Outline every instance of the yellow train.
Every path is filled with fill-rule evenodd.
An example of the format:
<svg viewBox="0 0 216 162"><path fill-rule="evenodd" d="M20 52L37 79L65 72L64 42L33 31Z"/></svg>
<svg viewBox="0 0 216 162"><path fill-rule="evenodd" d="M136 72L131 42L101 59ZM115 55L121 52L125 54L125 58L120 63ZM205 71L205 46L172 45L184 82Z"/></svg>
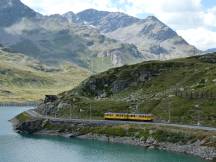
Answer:
<svg viewBox="0 0 216 162"><path fill-rule="evenodd" d="M151 114L137 114L121 113L114 113L108 112L110 113L105 113L104 115L104 119L107 120L123 120L138 121L153 121L154 119L153 115Z"/></svg>

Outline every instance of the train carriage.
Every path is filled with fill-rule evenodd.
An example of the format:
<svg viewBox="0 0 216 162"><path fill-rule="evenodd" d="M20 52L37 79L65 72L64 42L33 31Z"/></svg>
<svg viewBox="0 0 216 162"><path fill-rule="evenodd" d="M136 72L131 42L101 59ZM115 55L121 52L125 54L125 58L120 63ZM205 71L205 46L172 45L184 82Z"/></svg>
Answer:
<svg viewBox="0 0 216 162"><path fill-rule="evenodd" d="M137 114L121 113L114 113L108 112L110 113L105 113L104 115L104 119L107 120L122 120L137 121L153 121L154 119L153 115L151 114Z"/></svg>

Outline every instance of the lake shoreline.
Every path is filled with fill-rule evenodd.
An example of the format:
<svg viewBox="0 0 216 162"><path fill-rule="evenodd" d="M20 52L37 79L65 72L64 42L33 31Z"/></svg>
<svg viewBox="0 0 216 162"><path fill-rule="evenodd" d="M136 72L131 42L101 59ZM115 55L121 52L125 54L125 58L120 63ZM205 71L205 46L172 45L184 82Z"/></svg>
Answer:
<svg viewBox="0 0 216 162"><path fill-rule="evenodd" d="M104 142L119 144L125 144L129 145L138 146L148 149L156 149L168 151L172 152L183 153L189 155L196 156L209 161L214 162L215 158L214 149L204 147L200 147L201 141L197 141L197 142L193 144L183 145L176 144L165 142L155 142L154 139L148 139L148 142L145 142L139 139L134 138L130 137L122 137L110 136L94 134L89 133L89 134L77 136L74 136L74 134L66 133L61 133L49 131L40 131L33 134L35 135L58 136L66 138L76 138L81 139L96 140Z"/></svg>
<svg viewBox="0 0 216 162"><path fill-rule="evenodd" d="M77 136L74 136L74 134L66 133L61 133L50 131L40 131L33 134L35 135L44 136L57 136L65 138L73 138L91 140L95 140L103 142L118 144L125 144L129 145L142 147L146 149L155 149L162 150L170 152L182 153L188 155L195 156L208 161L210 162L214 162L215 158L215 155L213 155L213 149L205 148L200 147L200 141L197 142L191 145L181 145L170 143L163 142L159 143L151 143L150 141L147 143L134 138L128 137L122 137L110 136L94 134L89 133L89 134ZM212 152L212 156L208 156L211 154L206 155L204 154L208 152Z"/></svg>
<svg viewBox="0 0 216 162"><path fill-rule="evenodd" d="M20 103L16 102L18 103L15 102L13 103L0 103L0 108L3 107L19 107L17 108L24 107L37 107L38 103L36 102L32 103L34 102L30 103L26 102L27 103Z"/></svg>
<svg viewBox="0 0 216 162"><path fill-rule="evenodd" d="M73 121L67 122L62 123L58 121L47 120L39 118L33 118L21 117L26 121L20 121L20 117L16 117L11 120L16 131L21 134L49 135L50 136L60 136L68 138L92 139L106 142L126 144L140 146L151 149L157 149L170 151L175 152L184 153L200 157L203 159L208 160L214 161L216 157L216 153L215 142L209 144L209 139L206 138L212 136L212 134L206 134L206 137L201 140L201 138L196 138L193 136L189 136L188 132L192 131L193 134L195 130L186 130L178 128L179 129L150 126L125 125L119 124L114 125L109 124L93 123L77 121ZM168 135L171 134L171 136Z"/></svg>

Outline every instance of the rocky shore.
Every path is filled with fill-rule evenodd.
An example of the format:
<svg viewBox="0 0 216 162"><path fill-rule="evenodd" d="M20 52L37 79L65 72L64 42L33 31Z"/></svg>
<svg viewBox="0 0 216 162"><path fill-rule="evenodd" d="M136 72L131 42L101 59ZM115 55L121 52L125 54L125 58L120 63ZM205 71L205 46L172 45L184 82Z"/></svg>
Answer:
<svg viewBox="0 0 216 162"><path fill-rule="evenodd" d="M90 139L94 139L98 140L103 141L114 143L128 144L133 145L145 147L149 149L159 149L163 150L172 151L176 152L189 154L201 157L202 158L208 160L212 160L214 159L216 155L215 148L213 148L202 146L202 141L196 141L195 143L191 144L179 145L181 144L176 143L176 144L168 142L159 142L153 138L151 137L147 138L147 140L143 140L138 138L128 137L118 137L108 136L93 134L89 134L85 135L79 136L79 138Z"/></svg>
<svg viewBox="0 0 216 162"><path fill-rule="evenodd" d="M96 121L91 122L83 120L72 120L64 121L38 118L32 117L24 113L11 120L16 131L21 134L31 134L44 135L61 136L71 138L93 139L103 141L114 143L118 143L135 145L140 146L151 149L159 149L189 154L193 155L198 156L204 159L214 161L216 160L216 132L196 130L185 129L181 128L167 127L148 125L122 124L115 124L111 122L106 123L101 121L96 122Z"/></svg>
<svg viewBox="0 0 216 162"><path fill-rule="evenodd" d="M197 141L192 144L188 144L182 145L177 143L163 142L157 142L154 138L150 137L146 140L138 139L140 138L126 137L110 136L94 134L91 133L83 135L75 135L70 133L70 132L65 133L61 133L54 131L50 131L45 130L34 133L36 135L44 135L57 136L61 136L67 138L74 138L74 137L82 139L89 139L112 143L127 144L131 145L140 146L150 149L157 149L171 151L175 152L184 153L200 157L206 160L209 160L215 162L216 154L216 149L212 147L202 146L202 141Z"/></svg>

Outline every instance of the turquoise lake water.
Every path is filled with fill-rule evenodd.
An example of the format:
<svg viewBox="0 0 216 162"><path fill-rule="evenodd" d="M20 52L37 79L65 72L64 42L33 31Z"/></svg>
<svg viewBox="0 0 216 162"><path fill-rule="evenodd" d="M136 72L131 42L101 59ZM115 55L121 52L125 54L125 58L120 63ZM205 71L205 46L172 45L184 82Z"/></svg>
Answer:
<svg viewBox="0 0 216 162"><path fill-rule="evenodd" d="M205 162L205 161L193 156L163 151L155 150L148 150L140 147L128 146L130 145L113 144L91 140L67 139L59 137L26 136L26 137L16 134L12 129L11 124L7 121L17 114L30 108L24 108L8 107L6 108L0 108L0 162Z"/></svg>

